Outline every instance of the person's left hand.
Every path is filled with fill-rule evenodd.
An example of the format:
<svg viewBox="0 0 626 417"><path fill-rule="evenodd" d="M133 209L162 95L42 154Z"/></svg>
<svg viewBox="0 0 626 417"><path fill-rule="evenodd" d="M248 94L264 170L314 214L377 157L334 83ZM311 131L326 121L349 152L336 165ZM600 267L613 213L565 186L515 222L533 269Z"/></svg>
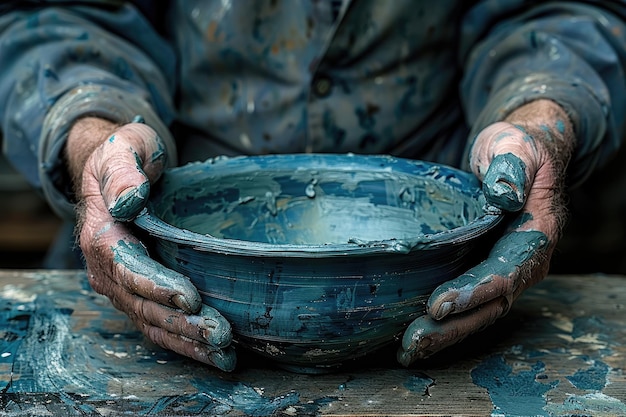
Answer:
<svg viewBox="0 0 626 417"><path fill-rule="evenodd" d="M574 145L574 132L568 116L560 106L550 100L537 100L520 107L503 121L489 126L480 132L473 145L470 157L470 167L483 184L483 190L489 203L506 211L518 213L508 226L503 236L497 241L484 261L457 278L441 285L432 293L427 304L427 314L414 320L406 330L398 354L398 361L406 367L418 359L425 358L488 326L508 312L513 302L524 290L540 281L547 275L551 256L560 235L565 215L565 206L563 200L565 171Z"/></svg>

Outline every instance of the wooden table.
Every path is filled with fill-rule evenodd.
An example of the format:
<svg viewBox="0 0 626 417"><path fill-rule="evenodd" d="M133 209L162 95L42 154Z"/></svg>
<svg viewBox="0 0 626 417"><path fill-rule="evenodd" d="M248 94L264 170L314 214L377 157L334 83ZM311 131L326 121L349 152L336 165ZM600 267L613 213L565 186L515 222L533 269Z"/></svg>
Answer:
<svg viewBox="0 0 626 417"><path fill-rule="evenodd" d="M601 276L552 276L522 296L507 317L485 331L429 360L404 368L395 362L395 346L365 359L338 373L322 375L291 374L240 351L238 370L232 373L223 373L163 350L146 341L125 316L113 309L107 300L91 291L82 271L0 271L0 416L54 415L257 415L333 415L429 415L486 415L605 416L626 415L626 278Z"/></svg>

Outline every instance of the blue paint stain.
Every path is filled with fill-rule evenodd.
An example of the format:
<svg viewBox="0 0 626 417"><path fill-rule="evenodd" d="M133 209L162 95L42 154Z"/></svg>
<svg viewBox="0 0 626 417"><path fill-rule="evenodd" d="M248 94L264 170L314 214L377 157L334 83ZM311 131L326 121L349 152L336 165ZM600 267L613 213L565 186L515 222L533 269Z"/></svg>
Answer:
<svg viewBox="0 0 626 417"><path fill-rule="evenodd" d="M498 134L495 139L495 142L499 142L505 139L511 138L513 135L509 132L502 132Z"/></svg>
<svg viewBox="0 0 626 417"><path fill-rule="evenodd" d="M108 398L106 391L108 380L104 377L95 377L84 369L104 369L107 362L80 348L75 348L71 335L71 317L73 310L66 308L60 308L55 305L56 300L47 295L39 295L31 302L14 305L8 300L5 305L9 306L0 317L1 328L10 328L12 334L3 336L0 340L4 352L12 353L1 361L11 363L13 371L20 377L8 381L2 393L7 394L60 392L59 387L71 387L78 392L92 391L91 399ZM70 396L59 393L59 400L77 409L86 409L74 404L77 402ZM77 366L81 368L82 373L76 371Z"/></svg>
<svg viewBox="0 0 626 417"><path fill-rule="evenodd" d="M132 219L139 213L146 203L150 190L150 185L149 181L145 181L145 182L120 196L109 210L112 217L118 220L125 221Z"/></svg>
<svg viewBox="0 0 626 417"><path fill-rule="evenodd" d="M549 126L545 124L541 124L540 127L540 129L544 132L545 136L545 139L548 140L552 141L553 140L552 135L552 130Z"/></svg>
<svg viewBox="0 0 626 417"><path fill-rule="evenodd" d="M345 129L339 128L337 125L332 112L328 111L325 111L323 117L323 128L326 136L332 139L333 143L338 147L342 145L346 136L346 132Z"/></svg>
<svg viewBox="0 0 626 417"><path fill-rule="evenodd" d="M0 340L0 363L9 364L17 376L0 375L5 387L0 387L0 409L8 412L19 411L18 415L25 415L29 410L30 404L53 410L61 405L72 415L96 415L101 402L113 403L118 399L111 395L110 384L121 379L140 380L157 360L173 361L181 360L179 356L169 351L158 349L147 355L136 350L143 339L139 331L129 326L127 331L118 325L123 316L118 310L102 308L101 300L81 296L77 290L52 295L39 295L33 301L21 302L0 298L0 326L3 330ZM299 393L293 392L272 396L265 396L250 386L240 382L223 380L218 377L197 377L188 381L197 389L197 393L128 399L118 404L127 412L134 409L138 415L223 415L235 413L252 416L279 415L281 411L293 406L307 415L316 415L323 405L337 399L325 397L299 405ZM87 324L83 318L73 319L73 309L59 306L74 302L80 298L85 301L87 311L98 311ZM129 354L127 359L118 359L118 367L112 368L108 350ZM72 330L76 324L78 319L82 330L80 339ZM109 329L112 324L115 330L112 334Z"/></svg>
<svg viewBox="0 0 626 417"><path fill-rule="evenodd" d="M150 157L150 161L153 163L164 161L165 161L167 155L163 146L160 145L156 151L152 153Z"/></svg>
<svg viewBox="0 0 626 417"><path fill-rule="evenodd" d="M423 395L430 396L429 388L435 385L435 380L427 375L422 373L418 373L418 374L410 376L404 383L404 385L409 391L421 393Z"/></svg>
<svg viewBox="0 0 626 417"><path fill-rule="evenodd" d="M607 385L607 378L610 367L603 362L598 360L593 362L593 365L586 369L579 370L571 376L567 376L567 379L577 388L583 390L601 391Z"/></svg>
<svg viewBox="0 0 626 417"><path fill-rule="evenodd" d="M108 140L109 143L113 143L115 140L115 135L112 135Z"/></svg>
<svg viewBox="0 0 626 417"><path fill-rule="evenodd" d="M598 334L602 333L603 329L606 329L606 325L601 317L593 316L585 316L581 317L577 317L572 320L573 324L573 327L571 335L574 339L585 336L591 334Z"/></svg>
<svg viewBox="0 0 626 417"><path fill-rule="evenodd" d="M0 312L0 323L2 323L2 336L0 339L0 353L5 355L0 356L0 364L13 362L17 353L22 340L26 335L28 330L30 319L30 313L18 310L12 301L2 299L1 302L5 307ZM22 307L24 306L20 303Z"/></svg>
<svg viewBox="0 0 626 417"><path fill-rule="evenodd" d="M199 392L187 395L175 395L162 397L142 410L141 415L158 415L180 409L184 410L186 414L217 415L225 415L234 412L239 412L251 417L260 416L278 415L284 410L291 406L299 406L299 393L293 392L273 397L266 397L259 393L254 388L242 383L223 380L216 378L208 378L204 379L192 379L190 382Z"/></svg>
<svg viewBox="0 0 626 417"><path fill-rule="evenodd" d="M562 134L565 130L565 123L561 120L557 120L556 125L557 131Z"/></svg>
<svg viewBox="0 0 626 417"><path fill-rule="evenodd" d="M546 365L539 361L530 369L513 373L511 366L507 364L502 355L496 355L486 359L471 371L471 376L474 383L488 390L489 396L499 413L509 416L546 416L550 415L544 409L547 403L545 394L558 385L558 381L546 383L536 381L538 376L543 374Z"/></svg>
<svg viewBox="0 0 626 417"><path fill-rule="evenodd" d="M359 107L355 108L355 113L358 118L360 126L365 130L369 130L373 128L376 124L376 120L373 116L377 111L377 109L374 105L374 107L368 107L367 109ZM376 110L371 110L375 108Z"/></svg>
<svg viewBox="0 0 626 417"><path fill-rule="evenodd" d="M453 281L446 282L437 287L431 295L431 299L435 299L448 292L453 293L457 292L461 294L452 301L445 301L435 310L431 310L431 314L440 319L458 310L456 303L461 303L476 289L476 276L489 277L499 280L511 276L520 265L524 265L534 256L545 249L548 243L546 235L539 231L529 230L518 232L511 232L500 239L493 247L490 255L495 259L506 259L507 262L482 263L472 269L471 273L463 274ZM458 307L464 307L463 303Z"/></svg>
<svg viewBox="0 0 626 417"><path fill-rule="evenodd" d="M533 217L532 213L528 212L524 212L520 214L516 217L516 218L512 220L510 226L508 226L512 229L517 229L521 227L524 224L528 222L533 220L534 217Z"/></svg>
<svg viewBox="0 0 626 417"><path fill-rule="evenodd" d="M521 131L525 133L528 137L528 132L526 130L522 125L514 124L515 128L516 128Z"/></svg>
<svg viewBox="0 0 626 417"><path fill-rule="evenodd" d="M414 76L410 76L405 79L400 79L397 84L402 84L406 89L405 93L403 94L398 103L394 109L394 114L396 118L400 120L408 114L414 114L418 111L417 107L414 103L414 100L418 93L418 78Z"/></svg>
<svg viewBox="0 0 626 417"><path fill-rule="evenodd" d="M132 68L126 60L121 57L119 57L113 61L113 70L116 75L123 79L127 80L131 80L134 74Z"/></svg>
<svg viewBox="0 0 626 417"><path fill-rule="evenodd" d="M609 396L602 393L592 393L583 395L569 395L561 405L551 404L545 408L554 416L582 417L593 416L626 416L626 405L618 399Z"/></svg>
<svg viewBox="0 0 626 417"><path fill-rule="evenodd" d="M54 79L55 81L59 81L59 78L57 74L50 68L45 68L44 71L44 77Z"/></svg>
<svg viewBox="0 0 626 417"><path fill-rule="evenodd" d="M494 205L508 211L517 211L521 209L525 203L526 199L525 193L526 179L526 165L520 158L511 153L496 155L490 165L483 181L483 190L488 201Z"/></svg>

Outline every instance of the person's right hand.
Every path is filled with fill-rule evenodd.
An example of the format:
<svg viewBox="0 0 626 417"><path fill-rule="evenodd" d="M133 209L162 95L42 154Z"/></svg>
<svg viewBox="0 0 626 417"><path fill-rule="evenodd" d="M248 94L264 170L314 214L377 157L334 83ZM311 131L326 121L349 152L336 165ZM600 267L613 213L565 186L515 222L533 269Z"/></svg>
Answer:
<svg viewBox="0 0 626 417"><path fill-rule="evenodd" d="M153 129L141 123L130 123L120 127L103 119L85 118L76 122L69 134L66 151L69 170L74 179L77 196L79 241L86 263L89 281L94 290L108 297L116 308L126 313L147 338L162 347L226 371L234 370L236 362L235 350L230 344L232 337L230 324L214 309L202 303L198 292L188 278L163 266L151 258L142 244L131 232L124 222L133 219L145 205L152 183L158 179L165 165L167 157L163 143Z"/></svg>

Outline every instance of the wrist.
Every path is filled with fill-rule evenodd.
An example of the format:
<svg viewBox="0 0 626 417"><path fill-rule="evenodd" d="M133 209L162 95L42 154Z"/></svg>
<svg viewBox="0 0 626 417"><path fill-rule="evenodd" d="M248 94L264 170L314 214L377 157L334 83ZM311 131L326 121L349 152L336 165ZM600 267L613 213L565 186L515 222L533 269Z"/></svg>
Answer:
<svg viewBox="0 0 626 417"><path fill-rule="evenodd" d="M81 193L82 174L87 160L94 150L112 135L119 125L106 119L95 117L84 117L77 120L72 126L69 131L65 148L65 155L66 167L73 183L73 187L77 196L80 197Z"/></svg>
<svg viewBox="0 0 626 417"><path fill-rule="evenodd" d="M565 110L556 102L546 99L539 99L530 102L518 108L509 114L504 120L523 129L529 136L533 138L538 147L547 152L550 159L558 161L561 166L566 167L571 157L576 142L573 125Z"/></svg>
<svg viewBox="0 0 626 417"><path fill-rule="evenodd" d="M536 220L529 221L525 227L530 228L537 228L545 231L550 240L552 248L562 233L567 218L566 201L566 171L572 155L575 144L575 137L573 125L565 110L554 101L543 99L539 99L528 103L512 112L505 120L521 128L531 137L538 156L539 162L531 190L526 203L526 210L532 213Z"/></svg>

